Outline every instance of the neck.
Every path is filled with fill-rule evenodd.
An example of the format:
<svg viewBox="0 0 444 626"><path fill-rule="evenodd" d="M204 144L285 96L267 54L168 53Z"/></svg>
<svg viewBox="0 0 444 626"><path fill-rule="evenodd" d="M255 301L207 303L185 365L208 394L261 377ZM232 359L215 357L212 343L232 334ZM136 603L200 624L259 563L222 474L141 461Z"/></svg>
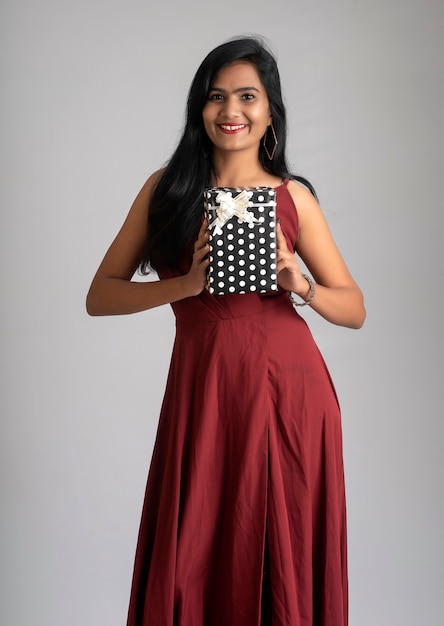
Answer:
<svg viewBox="0 0 444 626"><path fill-rule="evenodd" d="M213 164L215 175L215 186L228 187L243 187L256 185L258 180L262 179L267 174L261 165L258 159L257 152L253 155L249 152L244 151L225 153L214 150L213 155Z"/></svg>

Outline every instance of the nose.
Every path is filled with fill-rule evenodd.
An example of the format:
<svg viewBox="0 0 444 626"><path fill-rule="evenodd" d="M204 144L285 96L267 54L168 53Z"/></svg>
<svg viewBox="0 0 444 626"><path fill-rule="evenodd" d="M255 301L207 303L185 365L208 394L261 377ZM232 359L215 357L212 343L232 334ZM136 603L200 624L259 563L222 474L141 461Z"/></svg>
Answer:
<svg viewBox="0 0 444 626"><path fill-rule="evenodd" d="M239 100L235 95L231 96L228 96L225 100L223 104L222 111L224 115L225 115L227 119L231 119L239 117L241 114L241 110Z"/></svg>

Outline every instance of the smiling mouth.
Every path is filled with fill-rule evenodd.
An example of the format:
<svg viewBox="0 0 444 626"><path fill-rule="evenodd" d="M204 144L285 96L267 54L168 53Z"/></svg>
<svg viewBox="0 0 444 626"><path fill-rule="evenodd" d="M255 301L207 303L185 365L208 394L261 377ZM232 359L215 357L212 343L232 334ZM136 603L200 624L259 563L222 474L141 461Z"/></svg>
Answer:
<svg viewBox="0 0 444 626"><path fill-rule="evenodd" d="M226 133L235 133L240 131L247 127L246 126L245 124L239 125L234 125L220 124L218 125L221 130Z"/></svg>

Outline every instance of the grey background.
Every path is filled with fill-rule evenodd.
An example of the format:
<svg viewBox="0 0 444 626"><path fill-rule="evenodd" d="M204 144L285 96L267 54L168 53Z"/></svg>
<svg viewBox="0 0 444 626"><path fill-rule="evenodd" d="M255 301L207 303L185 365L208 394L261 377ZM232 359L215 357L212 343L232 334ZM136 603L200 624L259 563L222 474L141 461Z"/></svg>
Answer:
<svg viewBox="0 0 444 626"><path fill-rule="evenodd" d="M168 307L128 317L91 319L85 314L84 299L93 274L143 181L168 158L180 133L187 89L199 63L210 49L233 35L255 32L267 36L279 60L290 125L289 151L294 169L312 179L338 244L366 297L368 320L359 332L333 327L309 311L304 312L331 370L342 404L348 501L351 626L437 626L442 623L443 559L442 449L443 441L443 377L442 286L443 4L440 0L308 1L144 2L140 0L6 0L1 6L1 272L2 283L1 486L0 622L8 626L121 626L125 621L140 510L173 338L174 320Z"/></svg>

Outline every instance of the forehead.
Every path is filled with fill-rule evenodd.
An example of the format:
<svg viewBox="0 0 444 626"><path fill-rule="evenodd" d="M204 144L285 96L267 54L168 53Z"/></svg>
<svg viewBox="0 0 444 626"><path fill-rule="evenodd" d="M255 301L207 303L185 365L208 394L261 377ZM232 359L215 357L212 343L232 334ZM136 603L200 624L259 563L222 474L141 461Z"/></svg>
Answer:
<svg viewBox="0 0 444 626"><path fill-rule="evenodd" d="M240 87L250 87L254 86L258 89L264 90L264 89L255 66L248 62L244 61L237 61L223 68L216 74L211 83L211 87L216 87L226 89L236 89Z"/></svg>

